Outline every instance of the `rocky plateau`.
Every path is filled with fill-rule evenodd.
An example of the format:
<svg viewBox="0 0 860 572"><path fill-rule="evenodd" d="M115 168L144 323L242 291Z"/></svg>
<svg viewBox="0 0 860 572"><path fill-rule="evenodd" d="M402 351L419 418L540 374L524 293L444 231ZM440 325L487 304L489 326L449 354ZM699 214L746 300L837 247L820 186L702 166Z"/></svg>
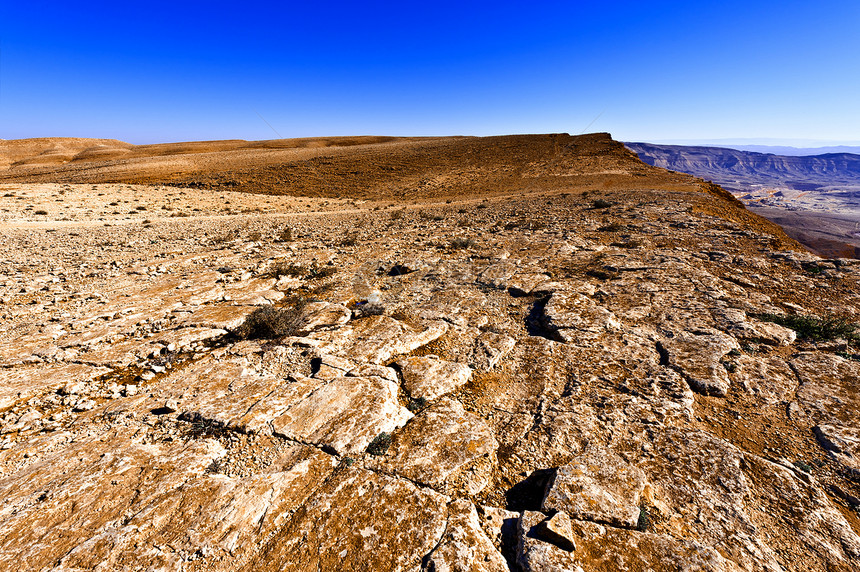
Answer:
<svg viewBox="0 0 860 572"><path fill-rule="evenodd" d="M815 256L715 184L645 164L607 134L480 138L381 138L191 144L142 149L119 142L63 140L7 144L0 190L0 570L272 571L276 570L495 571L852 571L860 568L860 348L853 324L860 319L860 260Z"/></svg>

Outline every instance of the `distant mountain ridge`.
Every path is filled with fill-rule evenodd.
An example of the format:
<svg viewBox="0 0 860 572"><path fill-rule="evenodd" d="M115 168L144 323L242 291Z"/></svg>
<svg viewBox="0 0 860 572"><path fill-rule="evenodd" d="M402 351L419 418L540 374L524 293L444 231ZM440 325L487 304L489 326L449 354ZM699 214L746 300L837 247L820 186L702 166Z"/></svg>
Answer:
<svg viewBox="0 0 860 572"><path fill-rule="evenodd" d="M830 153L808 156L778 155L718 147L663 145L635 142L624 143L642 159L648 164L705 178L732 189L745 190L755 186L766 185L783 186L800 190L807 190L834 185L860 185L860 154L844 153Z"/></svg>
<svg viewBox="0 0 860 572"><path fill-rule="evenodd" d="M843 153L860 154L860 146L844 145L813 147L800 147L786 146L764 145L730 145L732 146L714 145L718 147L726 147L737 150L779 155L794 156L806 156L836 153Z"/></svg>

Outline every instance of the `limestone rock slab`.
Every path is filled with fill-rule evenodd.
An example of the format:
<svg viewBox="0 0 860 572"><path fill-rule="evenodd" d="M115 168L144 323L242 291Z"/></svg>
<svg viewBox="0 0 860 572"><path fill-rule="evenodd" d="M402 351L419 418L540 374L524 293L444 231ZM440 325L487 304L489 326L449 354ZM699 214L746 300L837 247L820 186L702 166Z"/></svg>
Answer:
<svg viewBox="0 0 860 572"><path fill-rule="evenodd" d="M639 469L626 462L613 452L590 450L573 462L558 468L547 489L542 506L543 510L553 510L564 511L575 518L582 520L590 520L620 527L633 528L637 525L640 512L640 496L646 484L645 474Z"/></svg>
<svg viewBox="0 0 860 572"><path fill-rule="evenodd" d="M694 391L708 395L725 396L730 386L730 381L726 369L719 361L733 349L739 349L739 345L734 338L716 330L685 330L678 333L673 337L661 339L659 343L665 355L669 365L677 370L683 375Z"/></svg>
<svg viewBox="0 0 860 572"><path fill-rule="evenodd" d="M292 404L282 413L273 419L271 424L275 434L300 441L331 447L340 454L360 454L374 438L382 432L390 432L406 423L413 415L399 404L397 397L397 384L378 377L348 377L344 376L326 382L306 397Z"/></svg>
<svg viewBox="0 0 860 572"><path fill-rule="evenodd" d="M0 410L11 407L17 403L27 400L45 391L57 389L64 386L78 382L86 384L109 372L109 368L97 366L78 364L52 364L39 366L22 366L6 369L0 368Z"/></svg>
<svg viewBox="0 0 860 572"><path fill-rule="evenodd" d="M796 394L796 402L808 418L810 426L824 423L854 427L860 427L860 392L856 381L860 378L860 362L844 359L836 355L819 353L802 354L789 362L801 381Z"/></svg>
<svg viewBox="0 0 860 572"><path fill-rule="evenodd" d="M508 572L509 568L503 557L482 529L475 506L467 499L458 499L448 505L448 518L445 532L438 546L422 560L422 570L428 572Z"/></svg>
<svg viewBox="0 0 860 572"><path fill-rule="evenodd" d="M317 329L334 327L343 325L349 322L352 316L352 312L345 306L341 304L335 304L323 301L309 303L303 308L301 324L298 331L298 335L305 335Z"/></svg>
<svg viewBox="0 0 860 572"><path fill-rule="evenodd" d="M475 340L471 364L474 369L485 370L491 370L516 346L516 340L509 335L487 331L479 334Z"/></svg>
<svg viewBox="0 0 860 572"><path fill-rule="evenodd" d="M581 338L591 339L607 331L618 331L621 327L621 323L611 311L601 306L585 295L579 292L568 290L560 290L553 293L544 308L543 320L544 326L553 331L565 342L571 342Z"/></svg>
<svg viewBox="0 0 860 572"><path fill-rule="evenodd" d="M498 444L489 426L480 418L465 411L462 405L453 399L443 398L438 402L423 410L394 435L393 442L381 466L388 467L396 473L416 482L432 487L444 493L451 489L463 488L474 495L487 485L487 470L494 460ZM468 467L476 469L464 475L463 470Z"/></svg>
<svg viewBox="0 0 860 572"><path fill-rule="evenodd" d="M430 490L418 488L407 481L355 468L339 470L314 493L264 547L240 571L245 572L267 569L276 561L279 570L383 570L396 572L420 569L422 558L437 546L446 528L448 498Z"/></svg>
<svg viewBox="0 0 860 572"><path fill-rule="evenodd" d="M814 433L820 445L831 454L850 476L856 479L860 479L860 429L851 427L827 424L822 424L813 428Z"/></svg>
<svg viewBox="0 0 860 572"><path fill-rule="evenodd" d="M338 355L357 363L366 363L383 364L395 356L407 353L436 339L446 331L447 327L442 322L435 322L422 331L418 331L404 323L387 316L371 316L351 323L338 329L313 332L306 337L322 352Z"/></svg>
<svg viewBox="0 0 860 572"><path fill-rule="evenodd" d="M523 572L582 572L581 568L577 565L574 553L541 539L538 531L548 517L542 513L534 511L524 511L520 520L518 530L517 555L517 562Z"/></svg>
<svg viewBox="0 0 860 572"><path fill-rule="evenodd" d="M741 569L729 562L715 549L692 540L680 540L668 535L614 528L588 522L573 522L573 528L577 537L579 562L583 564L587 570L597 570L608 569L622 571L646 570L650 572L735 572Z"/></svg>
<svg viewBox="0 0 860 572"><path fill-rule="evenodd" d="M203 327L227 330L233 331L242 324L250 313L254 311L254 307L222 304L218 304L199 307L181 321L182 325L188 327Z"/></svg>
<svg viewBox="0 0 860 572"><path fill-rule="evenodd" d="M430 356L402 358L396 362L402 374L404 386L411 397L416 398L423 397L429 401L454 390L471 380L472 370L464 364L442 360Z"/></svg>

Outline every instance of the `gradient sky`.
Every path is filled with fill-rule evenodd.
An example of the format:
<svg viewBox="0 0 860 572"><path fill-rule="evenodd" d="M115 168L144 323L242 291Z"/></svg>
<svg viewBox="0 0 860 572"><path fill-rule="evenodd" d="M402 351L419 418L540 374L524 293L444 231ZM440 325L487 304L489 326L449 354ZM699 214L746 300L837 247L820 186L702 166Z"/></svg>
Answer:
<svg viewBox="0 0 860 572"><path fill-rule="evenodd" d="M116 138L133 143L235 138L248 139L357 134L428 135L608 131L619 140L651 141L770 138L771 145L787 139L860 144L860 2L854 0L816 2L783 0L556 2L448 2L275 2L239 1L58 2L0 0L0 138L63 136Z"/></svg>

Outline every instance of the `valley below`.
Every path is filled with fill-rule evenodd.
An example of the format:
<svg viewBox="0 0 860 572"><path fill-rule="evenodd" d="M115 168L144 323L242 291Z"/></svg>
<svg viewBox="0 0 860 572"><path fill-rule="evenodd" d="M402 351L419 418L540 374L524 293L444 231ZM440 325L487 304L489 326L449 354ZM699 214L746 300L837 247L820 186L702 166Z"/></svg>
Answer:
<svg viewBox="0 0 860 572"><path fill-rule="evenodd" d="M852 571L860 566L860 263L840 234L857 231L852 212L823 213L815 224L804 213L745 199L701 178L649 165L607 134L482 137L327 138L262 142L229 141L136 146L116 141L71 139L0 142L0 368L0 570L142 570L677 571ZM803 247L833 239L824 257Z"/></svg>
<svg viewBox="0 0 860 572"><path fill-rule="evenodd" d="M627 143L626 145L649 164L690 174L715 182L730 191L750 209L782 225L788 234L815 252L824 256L860 257L860 241L858 237L856 221L860 219L860 155L842 152L800 156L778 155L724 148Z"/></svg>

